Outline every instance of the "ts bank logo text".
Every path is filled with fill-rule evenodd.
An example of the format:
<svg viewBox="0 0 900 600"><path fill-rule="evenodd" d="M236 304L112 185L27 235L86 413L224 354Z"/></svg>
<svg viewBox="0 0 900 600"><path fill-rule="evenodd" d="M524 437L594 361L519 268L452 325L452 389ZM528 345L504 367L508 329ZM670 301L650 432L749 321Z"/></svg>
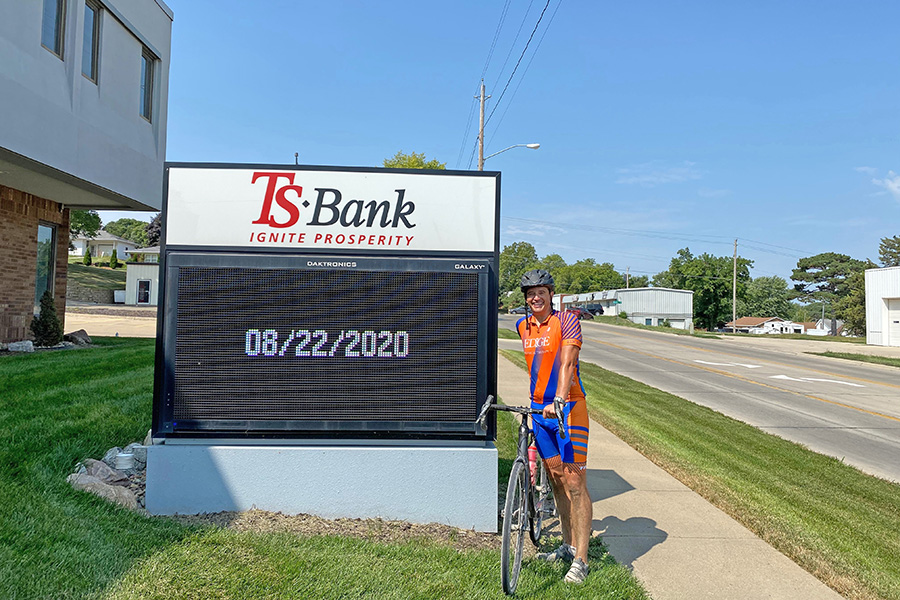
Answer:
<svg viewBox="0 0 900 600"><path fill-rule="evenodd" d="M340 190L332 188L315 188L315 200L303 199L303 187L294 183L296 173L272 172L253 172L251 184L265 183L266 187L259 218L251 223L276 228L289 228L297 224L301 217L301 207L307 209L313 204L311 217L306 226L330 226L338 223L345 227L364 227L397 228L401 225L407 229L412 229L417 225L409 220L415 209L414 202L404 200L406 189L395 190L397 197L391 200L368 200L352 199L345 202ZM280 221L272 215L273 201L286 213L286 219Z"/></svg>

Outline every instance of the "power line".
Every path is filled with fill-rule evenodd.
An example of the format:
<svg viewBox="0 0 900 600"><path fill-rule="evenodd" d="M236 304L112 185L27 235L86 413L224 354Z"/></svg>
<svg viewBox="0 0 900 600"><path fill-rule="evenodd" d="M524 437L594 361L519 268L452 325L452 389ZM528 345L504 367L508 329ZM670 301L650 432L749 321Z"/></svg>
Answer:
<svg viewBox="0 0 900 600"><path fill-rule="evenodd" d="M496 132L502 123L508 110L516 96L517 92L523 81L537 53L541 46L543 40L550 28L557 12L562 4L562 0L560 0L557 5L532 54L509 100L506 104L503 112L499 120L492 131ZM492 132L491 141L494 134Z"/></svg>
<svg viewBox="0 0 900 600"><path fill-rule="evenodd" d="M504 71L521 32L524 26L533 4L533 0L530 0L529 4L523 16L522 20L502 65L499 70L497 77L491 89L495 89Z"/></svg>
<svg viewBox="0 0 900 600"><path fill-rule="evenodd" d="M487 124L501 102L505 93L509 86L536 32L551 1L552 0L548 0L544 8L543 8L536 24L524 48L513 70L493 108L485 123Z"/></svg>

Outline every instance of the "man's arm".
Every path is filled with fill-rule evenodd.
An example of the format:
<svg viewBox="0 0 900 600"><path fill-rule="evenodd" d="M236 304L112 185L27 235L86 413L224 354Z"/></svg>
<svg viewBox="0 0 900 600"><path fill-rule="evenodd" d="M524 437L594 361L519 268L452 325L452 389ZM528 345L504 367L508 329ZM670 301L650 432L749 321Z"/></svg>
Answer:
<svg viewBox="0 0 900 600"><path fill-rule="evenodd" d="M562 346L560 353L560 370L557 389L555 395L567 400L573 381L576 367L579 359L580 347L575 344L567 344ZM556 413L552 403L544 407L543 412L544 418L556 418Z"/></svg>

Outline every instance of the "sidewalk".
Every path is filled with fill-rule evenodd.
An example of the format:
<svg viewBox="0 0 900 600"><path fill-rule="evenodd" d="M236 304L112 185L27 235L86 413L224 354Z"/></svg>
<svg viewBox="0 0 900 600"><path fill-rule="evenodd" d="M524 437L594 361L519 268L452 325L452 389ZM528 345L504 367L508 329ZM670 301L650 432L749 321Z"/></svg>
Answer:
<svg viewBox="0 0 900 600"><path fill-rule="evenodd" d="M588 456L588 485L593 501L593 531L602 537L614 558L621 564L630 567L655 600L688 600L703 599L726 600L841 600L840 596L748 530L591 420ZM529 396L527 374L501 355L498 359L498 395L507 404L526 404Z"/></svg>

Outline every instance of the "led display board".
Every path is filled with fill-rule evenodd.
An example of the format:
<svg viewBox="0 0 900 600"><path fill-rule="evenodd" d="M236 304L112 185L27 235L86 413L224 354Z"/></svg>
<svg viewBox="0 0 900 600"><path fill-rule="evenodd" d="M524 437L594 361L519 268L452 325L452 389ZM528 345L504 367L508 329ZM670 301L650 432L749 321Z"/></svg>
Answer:
<svg viewBox="0 0 900 600"><path fill-rule="evenodd" d="M489 436L473 424L486 396L496 392L497 290L499 173L305 167L171 164L167 166L161 277L162 283L154 408L154 433L167 436L416 437L480 438Z"/></svg>

